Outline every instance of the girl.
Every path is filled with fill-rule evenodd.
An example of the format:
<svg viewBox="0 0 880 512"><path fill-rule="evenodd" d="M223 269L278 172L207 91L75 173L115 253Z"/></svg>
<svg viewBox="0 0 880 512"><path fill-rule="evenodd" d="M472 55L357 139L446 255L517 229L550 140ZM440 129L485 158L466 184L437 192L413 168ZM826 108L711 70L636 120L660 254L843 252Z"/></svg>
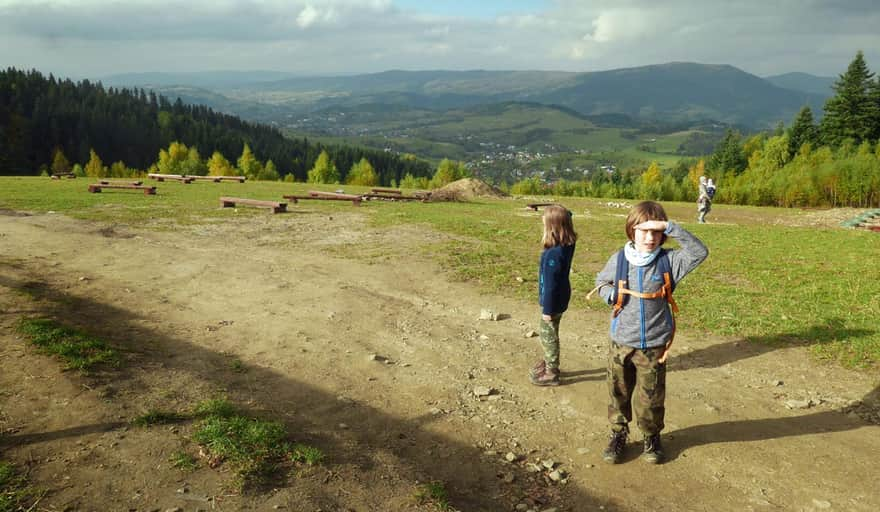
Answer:
<svg viewBox="0 0 880 512"><path fill-rule="evenodd" d="M708 250L700 240L677 224L669 221L663 207L656 202L646 201L635 206L626 218L625 231L629 240L622 250L612 255L596 279L597 290L606 303L613 306L610 332L611 340L608 358L607 383L610 399L608 417L612 431L610 443L603 453L603 459L611 464L621 461L634 411L644 440L643 459L655 465L663 461L664 455L660 441L660 432L664 428L666 376L666 363L675 330L673 312L677 309L671 295L675 284L707 258ZM668 237L676 239L680 249L666 250L661 247Z"/></svg>
<svg viewBox="0 0 880 512"><path fill-rule="evenodd" d="M577 237L573 227L571 211L559 205L550 205L545 208L542 218L543 222L542 251L539 268L539 303L542 307L542 314L540 322L540 340L543 350L544 356L531 370L530 379L533 384L540 386L559 386L559 325L562 315L567 309L571 294L569 275Z"/></svg>

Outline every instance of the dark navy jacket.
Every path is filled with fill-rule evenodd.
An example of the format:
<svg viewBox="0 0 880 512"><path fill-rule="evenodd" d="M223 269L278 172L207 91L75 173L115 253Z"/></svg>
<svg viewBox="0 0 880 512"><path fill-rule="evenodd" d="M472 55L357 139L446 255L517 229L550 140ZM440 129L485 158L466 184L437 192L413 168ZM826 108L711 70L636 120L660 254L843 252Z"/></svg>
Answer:
<svg viewBox="0 0 880 512"><path fill-rule="evenodd" d="M573 256L575 248L575 244L567 246L555 246L544 250L541 255L539 271L539 303L542 307L542 315L555 315L563 313L567 310L571 295L571 288L569 276Z"/></svg>

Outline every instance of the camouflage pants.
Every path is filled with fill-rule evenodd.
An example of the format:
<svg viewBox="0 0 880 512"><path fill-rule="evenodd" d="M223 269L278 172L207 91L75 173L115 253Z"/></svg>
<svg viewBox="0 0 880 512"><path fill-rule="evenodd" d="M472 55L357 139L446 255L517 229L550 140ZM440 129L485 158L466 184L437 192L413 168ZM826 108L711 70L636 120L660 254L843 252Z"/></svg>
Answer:
<svg viewBox="0 0 880 512"><path fill-rule="evenodd" d="M645 435L659 434L664 427L666 379L666 365L658 362L665 347L651 348L643 350L619 345L612 342L610 345L607 372L607 382L610 398L608 409L608 417L614 431L627 430L634 410L639 428Z"/></svg>
<svg viewBox="0 0 880 512"><path fill-rule="evenodd" d="M544 360L548 369L559 369L559 363L560 348L559 339L559 326L562 314L551 315L551 322L546 322L542 317L540 321L540 340L543 350Z"/></svg>

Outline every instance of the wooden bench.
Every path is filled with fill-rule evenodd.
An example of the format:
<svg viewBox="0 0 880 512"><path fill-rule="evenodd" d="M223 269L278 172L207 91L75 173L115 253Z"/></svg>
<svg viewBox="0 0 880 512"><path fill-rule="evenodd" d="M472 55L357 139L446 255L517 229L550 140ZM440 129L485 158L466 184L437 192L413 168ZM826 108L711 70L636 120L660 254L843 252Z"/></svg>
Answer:
<svg viewBox="0 0 880 512"><path fill-rule="evenodd" d="M274 201L257 200L253 199L230 197L220 197L221 206L225 208L230 207L234 207L237 205L243 205L271 209L273 213L279 213L286 212L287 203Z"/></svg>
<svg viewBox="0 0 880 512"><path fill-rule="evenodd" d="M362 196L344 195L349 197L339 197L327 195L309 195L284 195L283 198L288 199L296 204L301 200L337 200L352 201L353 206L359 206L362 200Z"/></svg>
<svg viewBox="0 0 880 512"><path fill-rule="evenodd" d="M160 182L164 182L166 180L178 181L185 184L189 184L193 182L194 178L187 176L180 175L164 174L151 173L147 175L149 178L154 179Z"/></svg>
<svg viewBox="0 0 880 512"><path fill-rule="evenodd" d="M427 198L421 197L411 196L407 196L395 194L374 193L362 194L362 198L369 200L373 199L377 199L393 201L418 201L425 202Z"/></svg>
<svg viewBox="0 0 880 512"><path fill-rule="evenodd" d="M215 183L219 183L223 181L235 181L240 183L244 183L247 177L241 176L209 176L191 175L187 175L183 178L193 180L209 180Z"/></svg>
<svg viewBox="0 0 880 512"><path fill-rule="evenodd" d="M102 192L102 189L118 189L139 190L143 190L145 195L156 195L156 186L149 186L130 184L113 184L99 183L95 184L89 185L88 190L91 193L98 193Z"/></svg>
<svg viewBox="0 0 880 512"><path fill-rule="evenodd" d="M526 205L526 209L527 209L534 211L538 211L539 207L554 205L559 204L557 203L532 203Z"/></svg>
<svg viewBox="0 0 880 512"><path fill-rule="evenodd" d="M373 188L372 187L371 192L377 194L389 194L402 195L402 191L396 189L378 188Z"/></svg>
<svg viewBox="0 0 880 512"><path fill-rule="evenodd" d="M75 179L76 175L72 172L66 172L62 173L54 173L51 175L51 179L56 180L58 180L62 178Z"/></svg>
<svg viewBox="0 0 880 512"><path fill-rule="evenodd" d="M116 185L143 185L143 181L133 181L129 182L125 181L119 181L99 180L99 184L103 186Z"/></svg>

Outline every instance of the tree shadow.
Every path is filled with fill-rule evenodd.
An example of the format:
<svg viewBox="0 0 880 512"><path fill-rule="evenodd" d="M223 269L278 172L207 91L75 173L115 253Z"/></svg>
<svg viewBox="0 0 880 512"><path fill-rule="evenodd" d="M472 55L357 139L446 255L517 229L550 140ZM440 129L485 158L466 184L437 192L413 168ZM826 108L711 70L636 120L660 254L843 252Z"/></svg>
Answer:
<svg viewBox="0 0 880 512"><path fill-rule="evenodd" d="M803 330L762 336L750 336L743 339L715 345L681 354L675 355L673 346L673 355L670 360L669 371L681 371L702 368L714 368L738 361L762 355L769 352L783 348L827 343L857 337L867 336L877 333L873 330L853 328L846 328L843 320L834 317L821 324L816 324Z"/></svg>
<svg viewBox="0 0 880 512"><path fill-rule="evenodd" d="M444 482L450 504L457 509L472 511L508 510L526 494L534 493L529 474L518 465L505 465L502 471L516 474L515 484L504 483L499 476L499 462L484 456L482 448L430 431L428 425L437 420L436 415L402 419L365 404L341 400L320 388L269 368L249 364L244 375L228 373L229 356L177 337L167 336L144 328L139 315L107 303L76 297L46 283L34 286L34 281L21 281L0 274L0 285L16 291L27 285L29 294L45 306L44 315L62 324L105 339L124 353L126 361L122 370L98 375L107 384L138 378L124 368L141 366L175 374L184 373L217 389L223 389L234 403L245 404L257 415L284 422L295 441L315 446L327 454L327 466L345 466L367 470L383 466L390 456L402 470L403 481L415 486L419 482ZM569 510L604 509L609 511L621 510L616 503L601 500L570 484L565 487L546 487L554 505ZM106 423L73 427L56 431L0 437L0 445L30 444L104 431L122 424ZM329 487L326 492L311 499L325 509L347 509ZM358 503L359 508L380 509L384 503ZM263 388L253 389L253 381L263 383ZM279 414L279 411L304 411L294 414ZM342 423L351 427L340 430Z"/></svg>
<svg viewBox="0 0 880 512"><path fill-rule="evenodd" d="M727 421L689 427L672 432L668 435L673 441L665 445L669 460L673 460L690 448L701 445L760 441L788 437L853 430L865 426L866 420L851 418L845 414L845 410L837 409L810 414L781 418L770 418L750 420ZM880 384L861 399L862 404L874 404L869 406L880 408Z"/></svg>
<svg viewBox="0 0 880 512"><path fill-rule="evenodd" d="M675 441L667 445L667 454L671 461L691 447L710 444L760 441L787 437L852 430L876 421L854 419L847 416L847 410L837 409L792 417L730 421L694 426L671 432L668 436ZM674 358L670 370L681 371L700 368L715 368L737 361L758 356L777 349L795 346L804 346L875 334L874 330L845 328L841 319L830 319L824 323L814 325L802 331L744 338L743 340L720 344L684 354ZM860 401L865 407L880 410L880 384L864 396Z"/></svg>

